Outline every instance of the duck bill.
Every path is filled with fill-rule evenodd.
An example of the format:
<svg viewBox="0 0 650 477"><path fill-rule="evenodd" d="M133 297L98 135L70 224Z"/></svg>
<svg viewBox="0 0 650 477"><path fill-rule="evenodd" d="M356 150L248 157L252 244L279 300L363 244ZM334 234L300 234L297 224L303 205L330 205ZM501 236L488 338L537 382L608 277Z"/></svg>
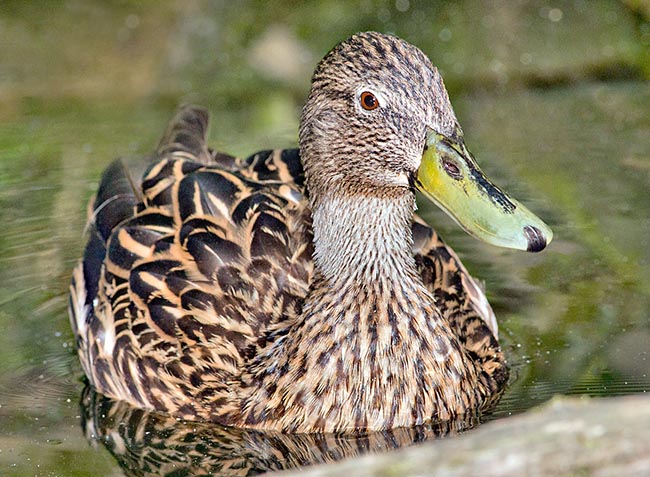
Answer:
<svg viewBox="0 0 650 477"><path fill-rule="evenodd" d="M538 252L544 249L552 240L552 231L545 223L523 205L509 196L490 181L479 168L474 159L465 146L461 133L450 137L443 136L433 131L428 131L426 145L416 182L418 189L447 213L469 234L488 243L503 247Z"/></svg>

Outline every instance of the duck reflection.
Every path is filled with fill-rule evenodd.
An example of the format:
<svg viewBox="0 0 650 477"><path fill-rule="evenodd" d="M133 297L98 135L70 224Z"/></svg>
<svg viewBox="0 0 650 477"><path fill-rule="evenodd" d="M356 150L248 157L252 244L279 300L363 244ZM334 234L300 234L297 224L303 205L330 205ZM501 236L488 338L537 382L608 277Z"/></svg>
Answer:
<svg viewBox="0 0 650 477"><path fill-rule="evenodd" d="M132 407L124 402L112 400L86 387L81 399L82 428L88 440L95 445L103 445L114 457L126 476L138 477L168 475L181 476L200 475L245 476L315 464L332 462L359 455L383 452L466 430L477 425L479 420L476 414L468 415L453 421L442 422L411 428L401 428L378 432L355 434L288 434L224 427L209 423L180 421L167 415Z"/></svg>

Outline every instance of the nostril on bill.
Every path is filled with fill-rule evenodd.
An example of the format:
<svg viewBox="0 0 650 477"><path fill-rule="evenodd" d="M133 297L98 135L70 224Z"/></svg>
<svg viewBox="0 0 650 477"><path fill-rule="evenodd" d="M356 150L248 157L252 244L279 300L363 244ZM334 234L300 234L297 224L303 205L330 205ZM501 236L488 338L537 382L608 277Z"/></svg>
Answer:
<svg viewBox="0 0 650 477"><path fill-rule="evenodd" d="M528 246L527 251L532 252L537 252L541 251L546 247L547 243L546 238L540 230L536 227L527 225L523 229L523 230L528 242Z"/></svg>

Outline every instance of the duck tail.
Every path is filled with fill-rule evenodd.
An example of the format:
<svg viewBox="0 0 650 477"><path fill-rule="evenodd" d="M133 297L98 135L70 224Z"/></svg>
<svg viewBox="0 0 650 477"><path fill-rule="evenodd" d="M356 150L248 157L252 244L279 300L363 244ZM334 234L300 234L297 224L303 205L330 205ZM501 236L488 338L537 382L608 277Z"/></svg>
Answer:
<svg viewBox="0 0 650 477"><path fill-rule="evenodd" d="M179 109L171 121L162 137L157 149L157 156L162 157L166 155L172 155L176 157L187 155L188 159L205 164L209 164L213 162L212 155L206 144L207 136L209 129L209 112L204 108L192 105L183 105Z"/></svg>

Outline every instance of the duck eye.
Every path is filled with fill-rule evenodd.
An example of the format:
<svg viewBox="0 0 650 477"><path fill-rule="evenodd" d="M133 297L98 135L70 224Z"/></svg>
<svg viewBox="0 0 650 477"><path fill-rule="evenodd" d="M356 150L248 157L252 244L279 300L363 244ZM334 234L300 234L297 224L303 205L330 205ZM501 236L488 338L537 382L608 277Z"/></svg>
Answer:
<svg viewBox="0 0 650 477"><path fill-rule="evenodd" d="M361 93L360 97L360 101L361 105L365 110L370 111L377 109L379 105L379 102L375 96L375 95L367 91Z"/></svg>

